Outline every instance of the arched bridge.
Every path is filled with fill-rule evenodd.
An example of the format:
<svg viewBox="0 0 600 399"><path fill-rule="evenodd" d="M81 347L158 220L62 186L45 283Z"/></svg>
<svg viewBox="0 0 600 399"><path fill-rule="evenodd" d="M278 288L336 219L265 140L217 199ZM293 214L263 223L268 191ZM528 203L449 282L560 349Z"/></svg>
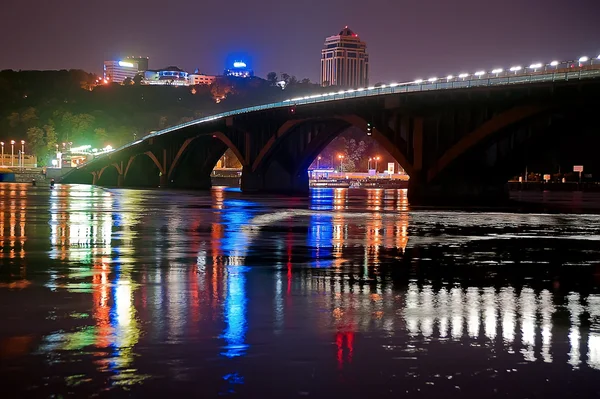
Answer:
<svg viewBox="0 0 600 399"><path fill-rule="evenodd" d="M314 159L338 134L352 126L367 131L367 123L372 125L372 135L410 175L409 197L413 203L434 200L496 199L503 195L505 183L510 177L520 173L529 162L549 154L558 154L557 162L585 163L588 172L597 166L598 130L597 113L600 108L600 60L597 65L573 65L553 63L525 73L512 71L453 77L320 94L223 113L156 132L85 164L64 177L63 182L126 187L162 187L206 189L210 187L210 174L219 158L229 147L243 164L242 191L250 192L307 193L309 186L307 169Z"/></svg>

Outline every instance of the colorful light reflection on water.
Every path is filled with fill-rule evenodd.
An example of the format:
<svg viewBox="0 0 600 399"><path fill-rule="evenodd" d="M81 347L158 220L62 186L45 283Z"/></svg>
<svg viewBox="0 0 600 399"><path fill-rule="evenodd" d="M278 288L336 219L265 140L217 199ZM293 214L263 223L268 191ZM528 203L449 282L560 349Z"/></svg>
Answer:
<svg viewBox="0 0 600 399"><path fill-rule="evenodd" d="M600 216L410 210L403 190L315 190L309 200L243 196L239 192L216 190L209 194L169 193L157 191L104 190L85 186L59 186L54 190L12 184L0 186L0 305L0 344L0 374L10 390L44 396L74 392L80 395L120 393L161 394L200 392L208 396L284 397L383 396L394 392L449 396L505 394L560 396L594 394L593 382L600 368L600 299L597 263ZM568 374L568 385L560 382Z"/></svg>

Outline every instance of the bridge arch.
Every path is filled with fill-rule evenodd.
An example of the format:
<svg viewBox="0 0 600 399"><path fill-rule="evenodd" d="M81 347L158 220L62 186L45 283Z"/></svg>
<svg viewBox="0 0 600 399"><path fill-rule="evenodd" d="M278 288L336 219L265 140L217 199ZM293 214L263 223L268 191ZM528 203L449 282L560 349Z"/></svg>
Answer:
<svg viewBox="0 0 600 399"><path fill-rule="evenodd" d="M171 187L182 188L209 189L211 185L210 175L218 161L229 148L244 167L247 163L246 159L241 153L238 147L234 143L230 136L240 133L227 134L220 130L195 136L187 139L178 150L167 172L168 183Z"/></svg>
<svg viewBox="0 0 600 399"><path fill-rule="evenodd" d="M156 155L152 151L147 151L131 155L124 166L123 176L124 184L129 187L157 187L161 185L161 177L163 176L165 168L163 166Z"/></svg>
<svg viewBox="0 0 600 399"><path fill-rule="evenodd" d="M530 118L534 117L549 109L541 105L528 105L512 108L497 115L483 124L461 139L455 144L446 150L440 158L432 165L428 168L427 181L432 181L455 161L462 156L480 145L492 136L511 126L525 122Z"/></svg>
<svg viewBox="0 0 600 399"><path fill-rule="evenodd" d="M288 120L282 124L261 149L251 166L246 167L242 175L242 189L246 191L276 191L303 192L308 190L308 168L322 151L330 144L333 139L343 132L354 127L366 132L367 128L367 120L355 114L344 114L330 117L318 117ZM386 133L373 128L372 136L384 149L388 151L401 166L410 174L413 168L406 155L386 137Z"/></svg>

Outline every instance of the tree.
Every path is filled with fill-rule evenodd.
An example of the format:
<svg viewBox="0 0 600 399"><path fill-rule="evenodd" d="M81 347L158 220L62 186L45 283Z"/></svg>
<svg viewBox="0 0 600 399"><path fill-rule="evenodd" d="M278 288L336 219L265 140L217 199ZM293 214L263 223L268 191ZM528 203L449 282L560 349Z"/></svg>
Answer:
<svg viewBox="0 0 600 399"><path fill-rule="evenodd" d="M95 129L94 130L95 140L93 141L98 142L102 142L103 144L105 140L106 141L108 135L105 128L97 128Z"/></svg>
<svg viewBox="0 0 600 399"><path fill-rule="evenodd" d="M141 85L143 78L142 74L138 74L134 76L133 80L133 84L137 85Z"/></svg>
<svg viewBox="0 0 600 399"><path fill-rule="evenodd" d="M54 151L57 140L56 133L53 126L49 125L45 125L43 128L35 127L30 127L27 131L27 139L29 151L37 156L38 160L38 165L47 165Z"/></svg>
<svg viewBox="0 0 600 399"><path fill-rule="evenodd" d="M158 128L162 130L163 129L167 127L167 123L168 119L167 116L163 116L165 115L161 116L160 116L158 124Z"/></svg>
<svg viewBox="0 0 600 399"><path fill-rule="evenodd" d="M219 103L226 98L230 94L234 93L234 88L231 82L225 77L220 77L215 80L211 86L211 94L215 102Z"/></svg>
<svg viewBox="0 0 600 399"><path fill-rule="evenodd" d="M300 83L304 85L306 85L310 84L310 79L306 78L302 79Z"/></svg>
<svg viewBox="0 0 600 399"><path fill-rule="evenodd" d="M275 72L269 72L267 75L267 81L269 81L271 85L275 85L277 83L278 79L277 73Z"/></svg>

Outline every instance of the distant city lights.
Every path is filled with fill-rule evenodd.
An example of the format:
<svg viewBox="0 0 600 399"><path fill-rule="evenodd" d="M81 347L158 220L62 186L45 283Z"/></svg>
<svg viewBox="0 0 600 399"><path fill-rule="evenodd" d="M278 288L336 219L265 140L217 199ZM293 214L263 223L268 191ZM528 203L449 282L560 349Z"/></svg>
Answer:
<svg viewBox="0 0 600 399"><path fill-rule="evenodd" d="M247 66L248 65L244 62L240 61L237 61L233 63L233 67L236 68L246 68Z"/></svg>
<svg viewBox="0 0 600 399"><path fill-rule="evenodd" d="M118 62L119 66L124 67L128 67L133 68L134 66L134 64L129 62L121 61Z"/></svg>

